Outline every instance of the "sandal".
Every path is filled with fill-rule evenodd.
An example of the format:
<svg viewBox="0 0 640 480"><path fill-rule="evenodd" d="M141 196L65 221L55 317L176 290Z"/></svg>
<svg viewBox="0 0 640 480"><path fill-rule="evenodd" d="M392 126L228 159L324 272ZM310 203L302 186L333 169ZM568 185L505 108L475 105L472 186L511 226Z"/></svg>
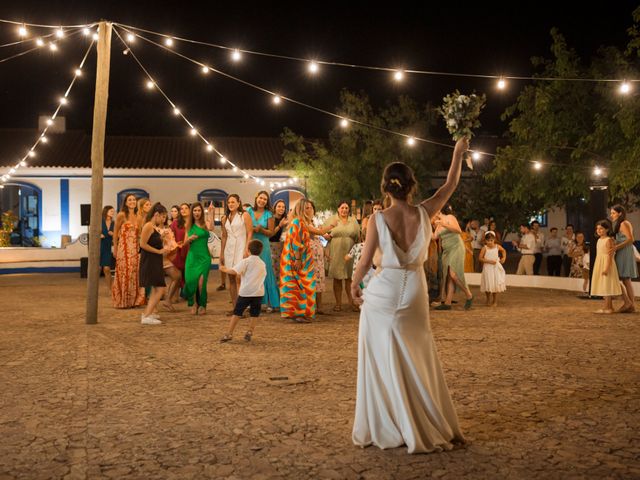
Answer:
<svg viewBox="0 0 640 480"><path fill-rule="evenodd" d="M469 310L471 307L474 299L473 295L472 297L466 300L464 304L464 310Z"/></svg>
<svg viewBox="0 0 640 480"><path fill-rule="evenodd" d="M333 309L333 311L338 312L342 311L342 309L340 305L335 305Z"/></svg>
<svg viewBox="0 0 640 480"><path fill-rule="evenodd" d="M245 333L244 338L245 341L250 342L252 338L252 330L251 332L250 330Z"/></svg>
<svg viewBox="0 0 640 480"><path fill-rule="evenodd" d="M232 335L227 333L226 335L225 333L223 337L221 337L220 342L223 343L228 342L232 340Z"/></svg>
<svg viewBox="0 0 640 480"><path fill-rule="evenodd" d="M360 310L359 306L354 304L352 304L351 309L354 312L359 312Z"/></svg>
<svg viewBox="0 0 640 480"><path fill-rule="evenodd" d="M199 306L197 310L197 315L202 316L206 314L206 307Z"/></svg>

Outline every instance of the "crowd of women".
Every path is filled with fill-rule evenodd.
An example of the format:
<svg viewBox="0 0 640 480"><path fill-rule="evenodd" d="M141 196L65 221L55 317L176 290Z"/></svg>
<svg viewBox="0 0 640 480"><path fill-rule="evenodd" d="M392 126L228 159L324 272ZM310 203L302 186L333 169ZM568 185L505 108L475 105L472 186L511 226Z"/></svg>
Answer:
<svg viewBox="0 0 640 480"><path fill-rule="evenodd" d="M221 240L220 263L230 270L249 254L247 247L252 238L264 244L260 257L267 267L262 304L267 313L278 309L282 317L301 322L310 322L318 314L323 314L322 306L326 269L333 280L336 312L342 310L344 296L349 309L358 310L351 298L351 277L362 243L360 224L351 214L348 202L339 203L336 215L321 225L314 224L316 209L313 201L303 198L288 213L285 202L281 200L272 205L267 191L259 191L251 204L244 204L236 193L226 198L225 213L221 219ZM141 321L145 324L159 324L158 307L175 312L175 304L184 298L193 314L205 315L208 301L207 282L211 267L210 232L214 230L213 208L207 208L199 202L174 205L169 211L160 203L152 204L148 198L138 199L132 194L126 196L117 214L112 206L105 206L103 210L101 253L100 265L104 272L115 308L145 307ZM231 303L236 303L240 281L235 275L221 275L222 282L217 291L228 290ZM115 262L115 273L112 280L111 269Z"/></svg>

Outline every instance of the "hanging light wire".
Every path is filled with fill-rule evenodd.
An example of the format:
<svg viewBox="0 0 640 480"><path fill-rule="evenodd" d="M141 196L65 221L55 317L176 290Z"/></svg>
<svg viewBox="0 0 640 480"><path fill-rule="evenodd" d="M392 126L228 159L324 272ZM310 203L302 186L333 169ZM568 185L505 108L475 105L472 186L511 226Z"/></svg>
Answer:
<svg viewBox="0 0 640 480"><path fill-rule="evenodd" d="M14 55L1 59L0 60L0 64L11 60L28 54L34 51L43 49L46 46L37 46ZM82 29L78 29L62 38L57 38L56 40L52 40L48 45L56 45L61 42L68 38L70 38L76 35L82 31Z"/></svg>

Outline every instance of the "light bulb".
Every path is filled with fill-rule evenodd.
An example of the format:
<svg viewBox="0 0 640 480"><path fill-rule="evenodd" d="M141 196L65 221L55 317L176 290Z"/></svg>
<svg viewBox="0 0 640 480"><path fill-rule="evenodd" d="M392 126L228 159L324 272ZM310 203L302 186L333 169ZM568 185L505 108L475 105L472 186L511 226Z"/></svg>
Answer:
<svg viewBox="0 0 640 480"><path fill-rule="evenodd" d="M50 119L47 119L46 123L49 127L50 126L54 123L52 119L48 118Z"/></svg>
<svg viewBox="0 0 640 480"><path fill-rule="evenodd" d="M595 167L593 171L593 172L595 176L599 176L602 175L602 169L600 167L596 166Z"/></svg>
<svg viewBox="0 0 640 480"><path fill-rule="evenodd" d="M146 85L147 89L151 90L152 89L153 89L155 85L154 82L149 80L150 81L147 81Z"/></svg>
<svg viewBox="0 0 640 480"><path fill-rule="evenodd" d="M58 28L60 29L56 30L56 37L61 38L65 37L64 36L64 32L62 28Z"/></svg>
<svg viewBox="0 0 640 480"><path fill-rule="evenodd" d="M41 137L41 141L42 143L46 143L48 142L48 138L46 136L42 135Z"/></svg>
<svg viewBox="0 0 640 480"><path fill-rule="evenodd" d="M56 44L54 43L50 43L49 47L51 51L55 51L54 52L58 50L58 48Z"/></svg>
<svg viewBox="0 0 640 480"><path fill-rule="evenodd" d="M173 46L174 42L172 38L168 37L167 37L164 42L166 46L170 47Z"/></svg>
<svg viewBox="0 0 640 480"><path fill-rule="evenodd" d="M221 156L219 161L220 161L221 164L225 164L227 163L227 159L223 156Z"/></svg>
<svg viewBox="0 0 640 480"><path fill-rule="evenodd" d="M264 186L265 185L265 181L264 180L260 180L259 184Z"/></svg>
<svg viewBox="0 0 640 480"><path fill-rule="evenodd" d="M10 174L14 174L16 171L16 169L15 168L11 168L9 171Z"/></svg>
<svg viewBox="0 0 640 480"><path fill-rule="evenodd" d="M178 114L179 116L181 112L180 112L179 108L175 107L174 106L173 113L173 114L177 116Z"/></svg>
<svg viewBox="0 0 640 480"><path fill-rule="evenodd" d="M479 160L481 158L481 154L478 152L473 152L472 155L472 159L475 160Z"/></svg>
<svg viewBox="0 0 640 480"><path fill-rule="evenodd" d="M198 132L197 131L195 128L191 128L190 133L191 136L196 136Z"/></svg>
<svg viewBox="0 0 640 480"><path fill-rule="evenodd" d="M408 137L406 141L407 145L412 146L416 145L415 144L415 138L413 137Z"/></svg>
<svg viewBox="0 0 640 480"><path fill-rule="evenodd" d="M241 60L242 55L240 51L238 49L234 49L231 56L233 61L237 62Z"/></svg>
<svg viewBox="0 0 640 480"><path fill-rule="evenodd" d="M504 78L500 78L497 83L497 88L500 90L504 90L506 87L506 81Z"/></svg>
<svg viewBox="0 0 640 480"><path fill-rule="evenodd" d="M402 81L404 78L404 72L401 70L396 70L394 74L394 80L398 81Z"/></svg>
<svg viewBox="0 0 640 480"><path fill-rule="evenodd" d="M273 99L273 103L277 105L281 103L281 97L278 95L274 95Z"/></svg>
<svg viewBox="0 0 640 480"><path fill-rule="evenodd" d="M20 162L20 166L22 167L26 167L27 166L27 162L23 160L23 161Z"/></svg>
<svg viewBox="0 0 640 480"><path fill-rule="evenodd" d="M208 144L206 148L208 152L209 151L210 152L214 150L214 147L210 144Z"/></svg>
<svg viewBox="0 0 640 480"><path fill-rule="evenodd" d="M78 76L82 76L82 73L81 68L80 70L79 68L75 70L75 75Z"/></svg>
<svg viewBox="0 0 640 480"><path fill-rule="evenodd" d="M36 40L36 44L39 48L40 47L44 46L45 43L41 38L37 38Z"/></svg>
<svg viewBox="0 0 640 480"><path fill-rule="evenodd" d="M319 66L317 62L315 61L311 61L308 66L308 69L310 73L315 74L319 71Z"/></svg>
<svg viewBox="0 0 640 480"><path fill-rule="evenodd" d="M86 36L89 36L91 32L92 31L88 28L86 26L83 30L83 34Z"/></svg>
<svg viewBox="0 0 640 480"><path fill-rule="evenodd" d="M204 74L208 74L209 72L209 67L205 65L205 66L201 67L203 68L201 69Z"/></svg>
<svg viewBox="0 0 640 480"><path fill-rule="evenodd" d="M97 41L99 39L99 35L98 33L94 33L92 37L93 39L93 40Z"/></svg>
<svg viewBox="0 0 640 480"><path fill-rule="evenodd" d="M242 176L246 179L250 178L249 177L249 174L246 173Z"/></svg>
<svg viewBox="0 0 640 480"><path fill-rule="evenodd" d="M63 105L67 105L68 103L68 101L66 97L61 97L60 100L60 104Z"/></svg>
<svg viewBox="0 0 640 480"><path fill-rule="evenodd" d="M542 168L542 163L538 161L534 161L533 164L534 169L537 170L541 170Z"/></svg>
<svg viewBox="0 0 640 480"><path fill-rule="evenodd" d="M28 153L28 156L32 158L36 156L36 153L32 150L31 149Z"/></svg>
<svg viewBox="0 0 640 480"><path fill-rule="evenodd" d="M624 94L628 94L631 90L631 85L629 82L625 81L620 85L619 89L620 93Z"/></svg>
<svg viewBox="0 0 640 480"><path fill-rule="evenodd" d="M19 30L19 36L22 37L26 37L28 33L25 25L24 25L20 27L19 26L18 32Z"/></svg>
<svg viewBox="0 0 640 480"><path fill-rule="evenodd" d="M135 35L131 34L133 33L128 33L127 36L127 40L130 42L134 42L135 40Z"/></svg>
<svg viewBox="0 0 640 480"><path fill-rule="evenodd" d="M340 122L340 126L343 128L347 128L349 126L349 122L348 120L343 118Z"/></svg>
<svg viewBox="0 0 640 480"><path fill-rule="evenodd" d="M235 165L232 170L235 172L237 172L238 169Z"/></svg>

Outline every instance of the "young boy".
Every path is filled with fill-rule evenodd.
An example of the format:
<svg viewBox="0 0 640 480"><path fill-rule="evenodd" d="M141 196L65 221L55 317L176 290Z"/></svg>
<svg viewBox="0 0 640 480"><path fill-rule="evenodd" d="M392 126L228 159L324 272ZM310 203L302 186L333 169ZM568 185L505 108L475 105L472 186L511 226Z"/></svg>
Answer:
<svg viewBox="0 0 640 480"><path fill-rule="evenodd" d="M240 275L241 282L237 300L234 308L233 315L230 321L227 333L219 340L224 343L231 340L233 332L239 320L248 306L250 309L250 315L251 319L249 329L245 334L244 338L247 342L251 341L252 336L261 310L261 301L264 294L264 282L266 275L266 266L259 256L263 247L261 241L257 240L253 240L249 242L248 249L251 255L241 261L232 269L221 266L221 271L233 275Z"/></svg>

